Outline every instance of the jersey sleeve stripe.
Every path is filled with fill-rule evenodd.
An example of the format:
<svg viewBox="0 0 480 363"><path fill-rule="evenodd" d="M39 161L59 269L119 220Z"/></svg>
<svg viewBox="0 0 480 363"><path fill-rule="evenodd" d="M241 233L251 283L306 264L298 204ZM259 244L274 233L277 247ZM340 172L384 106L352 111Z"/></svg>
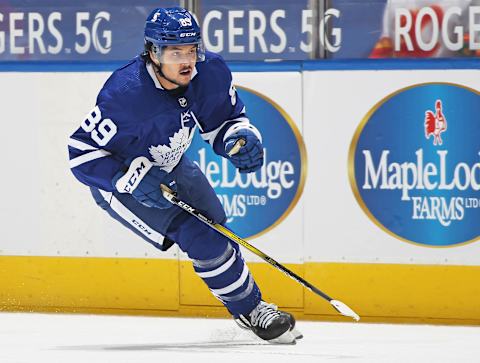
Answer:
<svg viewBox="0 0 480 363"><path fill-rule="evenodd" d="M69 138L68 145L76 149L78 149L82 151L93 150L97 150L99 149L95 147L88 144L72 138Z"/></svg>
<svg viewBox="0 0 480 363"><path fill-rule="evenodd" d="M224 141L234 133L239 130L244 129L248 129L254 133L258 139L262 142L262 137L260 131L248 121L248 118L247 121L243 121L232 125L227 129L223 137L223 141Z"/></svg>
<svg viewBox="0 0 480 363"><path fill-rule="evenodd" d="M107 151L101 149L99 150L92 151L90 152L82 155L70 160L70 168L74 168L80 165L99 158L105 157L111 155L111 153Z"/></svg>
<svg viewBox="0 0 480 363"><path fill-rule="evenodd" d="M249 121L247 117L239 117L237 118L232 120L228 120L223 123L217 128L209 132L205 133L200 133L201 137L206 141L207 141L213 146L215 139L224 126L228 124L229 123L236 123L240 122L245 123L249 123Z"/></svg>

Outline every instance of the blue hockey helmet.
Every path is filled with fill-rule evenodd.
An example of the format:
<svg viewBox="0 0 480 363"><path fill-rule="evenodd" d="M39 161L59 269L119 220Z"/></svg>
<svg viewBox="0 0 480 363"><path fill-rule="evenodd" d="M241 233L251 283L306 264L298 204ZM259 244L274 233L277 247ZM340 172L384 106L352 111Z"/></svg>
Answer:
<svg viewBox="0 0 480 363"><path fill-rule="evenodd" d="M162 63L182 63L187 59L180 57L177 59L167 58L163 51L166 46L185 45L197 45L196 50L196 61L203 61L205 58L205 50L201 36L201 31L199 26L193 16L185 9L177 7L171 8L156 8L151 12L146 21L144 34L145 44L152 43L151 49L156 58Z"/></svg>

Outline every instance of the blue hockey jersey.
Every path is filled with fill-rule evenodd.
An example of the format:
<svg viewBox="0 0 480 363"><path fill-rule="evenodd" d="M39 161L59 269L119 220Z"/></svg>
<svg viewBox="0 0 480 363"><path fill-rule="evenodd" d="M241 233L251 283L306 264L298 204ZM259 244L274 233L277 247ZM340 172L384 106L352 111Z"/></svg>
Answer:
<svg viewBox="0 0 480 363"><path fill-rule="evenodd" d="M78 180L91 187L94 198L101 207L108 210L112 200L118 201L143 221L149 221L151 227L164 236L171 223L182 210L177 207L162 209L144 207L129 194L119 193L112 184L113 177L120 171L125 171L130 160L144 155L156 166L170 173L176 182L179 197L219 223L226 219L223 208L206 178L197 166L184 155L191 142L197 127L204 140L210 143L216 153L225 157L223 137L232 131L231 127L248 127L249 121L245 114L244 104L237 96L230 71L221 57L213 53L207 52L205 61L197 63L190 83L183 93L164 90L156 77L152 65L138 57L113 73L99 93L95 107L85 118L78 129L70 136L68 145L71 170ZM147 240L151 243L152 237L147 236ZM155 237L155 243L162 243Z"/></svg>
<svg viewBox="0 0 480 363"><path fill-rule="evenodd" d="M237 95L232 83L231 73L221 57L213 53L207 52L205 61L197 64L188 87L183 94L176 95L162 88L155 75L151 64L146 64L139 56L113 73L99 93L96 106L71 136L69 142L70 167L74 175L83 183L106 191L113 191L112 178L119 171L124 169L124 161L140 156L146 156L156 165L168 172L173 170L190 144L195 131L198 127L204 140L210 143L217 154L224 156L223 136L229 127L238 122L247 123L244 105Z"/></svg>

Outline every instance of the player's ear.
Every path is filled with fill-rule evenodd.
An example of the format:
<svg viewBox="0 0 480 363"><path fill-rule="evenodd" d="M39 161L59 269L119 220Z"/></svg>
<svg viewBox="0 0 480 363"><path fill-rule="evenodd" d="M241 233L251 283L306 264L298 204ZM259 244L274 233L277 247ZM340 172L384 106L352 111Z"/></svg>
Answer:
<svg viewBox="0 0 480 363"><path fill-rule="evenodd" d="M156 62L155 55L154 57L153 53L151 49L149 50L148 51L148 52L151 62L154 62L152 63L159 65Z"/></svg>

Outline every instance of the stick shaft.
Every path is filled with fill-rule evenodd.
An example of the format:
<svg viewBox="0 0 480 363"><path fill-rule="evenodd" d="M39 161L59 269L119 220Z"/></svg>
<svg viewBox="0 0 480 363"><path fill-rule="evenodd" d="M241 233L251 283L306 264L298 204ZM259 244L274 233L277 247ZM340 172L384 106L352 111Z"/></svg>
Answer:
<svg viewBox="0 0 480 363"><path fill-rule="evenodd" d="M170 192L162 188L164 197L172 203L178 206L201 221L217 231L232 241L244 247L261 258L268 263L313 292L330 302L333 300L332 298L308 282L298 275L269 256L234 233L223 225L217 224L205 216L195 208L180 200Z"/></svg>

